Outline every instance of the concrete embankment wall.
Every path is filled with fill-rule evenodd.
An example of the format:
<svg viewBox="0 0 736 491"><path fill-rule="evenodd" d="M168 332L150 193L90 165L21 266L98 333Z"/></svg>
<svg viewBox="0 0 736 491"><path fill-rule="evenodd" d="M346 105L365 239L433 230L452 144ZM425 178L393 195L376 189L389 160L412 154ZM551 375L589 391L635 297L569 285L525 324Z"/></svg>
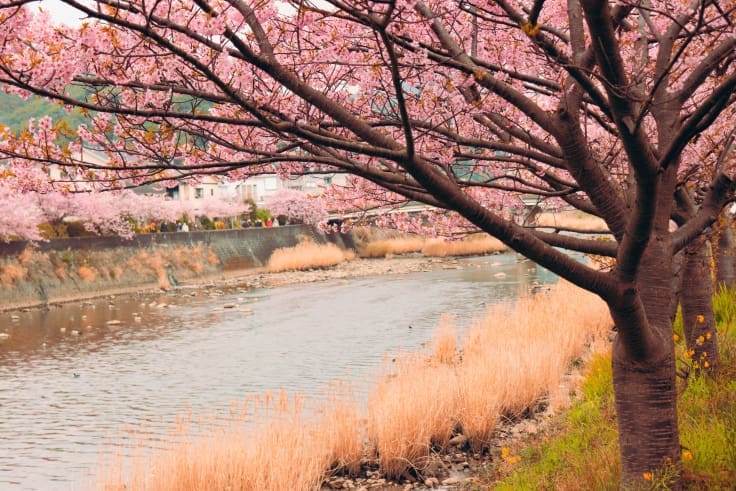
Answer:
<svg viewBox="0 0 736 491"><path fill-rule="evenodd" d="M304 239L320 243L332 242L343 248L355 247L349 234L323 234L311 226L285 226L285 227L208 231L177 232L139 235L130 240L114 237L88 237L56 239L45 242L22 242L0 243L0 310L34 306L152 288L168 288L182 281L216 279L228 271L262 267L266 264L272 252L279 248L294 246Z"/></svg>

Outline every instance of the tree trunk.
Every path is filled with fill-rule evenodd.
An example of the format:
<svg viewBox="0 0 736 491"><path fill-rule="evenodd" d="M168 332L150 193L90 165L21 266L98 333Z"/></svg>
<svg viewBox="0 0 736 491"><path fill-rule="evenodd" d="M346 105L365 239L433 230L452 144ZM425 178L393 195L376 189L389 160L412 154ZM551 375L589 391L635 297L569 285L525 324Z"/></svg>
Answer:
<svg viewBox="0 0 736 491"><path fill-rule="evenodd" d="M727 224L719 235L716 254L716 280L719 287L722 285L728 288L734 288L736 285L736 243L732 229Z"/></svg>
<svg viewBox="0 0 736 491"><path fill-rule="evenodd" d="M687 351L685 357L692 363L691 367L697 371L703 370L712 371L718 366L719 354L712 301L713 293L713 284L711 276L710 256L706 239L702 237L689 244L684 250L685 256L683 268L680 302L682 307L683 329Z"/></svg>
<svg viewBox="0 0 736 491"><path fill-rule="evenodd" d="M675 288L672 276L673 267L671 247L663 241L652 239L642 260L636 289L644 308L649 327L637 325L629 309L620 305L609 305L614 319L619 326L619 333L613 347L613 378L617 415L622 471L620 486L624 489L648 487L654 479L668 481L671 489L678 489L681 484L679 472L680 448L677 419L674 347L672 323L670 315ZM620 332L628 322L625 328L647 333L639 339L625 339Z"/></svg>

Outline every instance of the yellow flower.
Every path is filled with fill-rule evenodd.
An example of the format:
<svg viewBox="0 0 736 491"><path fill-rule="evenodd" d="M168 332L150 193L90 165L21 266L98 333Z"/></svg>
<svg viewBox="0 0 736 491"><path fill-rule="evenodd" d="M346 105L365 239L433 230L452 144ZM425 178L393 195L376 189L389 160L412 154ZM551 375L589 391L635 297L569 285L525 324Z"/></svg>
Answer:
<svg viewBox="0 0 736 491"><path fill-rule="evenodd" d="M703 315L697 315L697 322L699 323L703 323L705 319Z"/></svg>
<svg viewBox="0 0 736 491"><path fill-rule="evenodd" d="M642 475L642 476L645 480L650 481L652 480L652 473L650 472L644 472Z"/></svg>
<svg viewBox="0 0 736 491"><path fill-rule="evenodd" d="M710 364L707 360L703 362L703 366L704 368L708 368L710 365Z"/></svg>
<svg viewBox="0 0 736 491"><path fill-rule="evenodd" d="M510 449L507 447L502 447L501 451L501 455L502 459L506 460L509 457L510 453Z"/></svg>
<svg viewBox="0 0 736 491"><path fill-rule="evenodd" d="M707 334L706 332L705 338L709 340L712 338L712 334L713 333L709 332Z"/></svg>
<svg viewBox="0 0 736 491"><path fill-rule="evenodd" d="M705 339L702 335L697 338L696 343L697 344L699 345L704 343Z"/></svg>
<svg viewBox="0 0 736 491"><path fill-rule="evenodd" d="M690 450L683 450L682 454L682 458L685 460L692 460L693 456Z"/></svg>
<svg viewBox="0 0 736 491"><path fill-rule="evenodd" d="M681 339L680 338L679 335L675 334L673 336L674 341L677 342Z"/></svg>

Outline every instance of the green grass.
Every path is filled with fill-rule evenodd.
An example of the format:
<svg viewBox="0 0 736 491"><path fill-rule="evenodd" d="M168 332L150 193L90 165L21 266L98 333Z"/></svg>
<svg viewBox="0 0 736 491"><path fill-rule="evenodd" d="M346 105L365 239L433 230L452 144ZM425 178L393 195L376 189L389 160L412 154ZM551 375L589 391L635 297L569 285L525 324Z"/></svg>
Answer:
<svg viewBox="0 0 736 491"><path fill-rule="evenodd" d="M610 355L596 357L588 366L587 375L582 388L583 395L543 436L520 443L518 447L498 456L481 477L479 489L518 490L617 490L620 473ZM683 450L683 474L685 489L698 490L720 490L733 489L736 474L736 292L721 291L713 298L721 356L720 371L715 377L692 375L680 385L679 413L680 437ZM650 489L666 489L654 475ZM683 342L678 344L678 359L682 360ZM521 458L518 462L506 456L518 454ZM674 326L681 330L681 319Z"/></svg>

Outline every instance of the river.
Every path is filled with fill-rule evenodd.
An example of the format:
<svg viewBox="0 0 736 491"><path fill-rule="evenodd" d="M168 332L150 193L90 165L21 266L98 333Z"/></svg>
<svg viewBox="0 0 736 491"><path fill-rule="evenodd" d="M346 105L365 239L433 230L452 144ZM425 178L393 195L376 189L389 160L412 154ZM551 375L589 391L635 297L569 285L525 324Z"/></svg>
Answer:
<svg viewBox="0 0 736 491"><path fill-rule="evenodd" d="M0 313L0 333L9 334L0 344L0 490L80 490L96 472L101 452L131 436L124 430L145 423L148 432L164 434L183 411L206 412L226 410L232 401L241 400L247 394L281 389L314 396L332 380L339 378L354 381L359 398L366 396L364 380L377 371L385 354L415 349L429 340L442 313L454 315L460 332L484 313L486 306L514 298L523 285L554 283L556 277L512 253L458 261L459 268L401 275L374 276L254 290L236 287L109 298L45 309Z"/></svg>

